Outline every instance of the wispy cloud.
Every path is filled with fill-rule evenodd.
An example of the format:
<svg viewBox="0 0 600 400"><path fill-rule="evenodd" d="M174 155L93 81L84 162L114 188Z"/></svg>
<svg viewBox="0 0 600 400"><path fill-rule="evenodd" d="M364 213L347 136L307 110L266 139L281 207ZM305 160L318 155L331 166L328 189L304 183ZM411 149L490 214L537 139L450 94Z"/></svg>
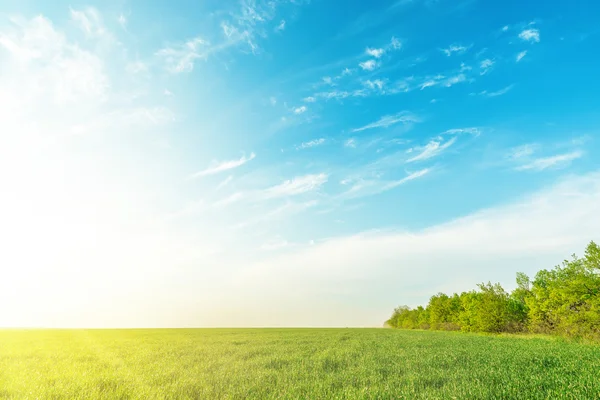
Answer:
<svg viewBox="0 0 600 400"><path fill-rule="evenodd" d="M556 168L562 168L567 166L573 161L582 157L584 152L578 150L572 152L556 155L548 157L538 158L526 164L514 168L519 171L542 171L547 169Z"/></svg>
<svg viewBox="0 0 600 400"><path fill-rule="evenodd" d="M212 43L201 37L195 37L182 44L170 45L154 53L165 59L169 71L173 73L189 72L193 70L195 59L206 58L210 55L241 45L246 45L254 54L259 51L258 39L267 37L266 25L276 17L276 12L280 2L276 1L260 2L253 0L240 0L240 8L229 14L229 18L224 19L221 23L222 37ZM286 22L282 19L274 29L279 32L285 29ZM298 5L298 2L291 2Z"/></svg>
<svg viewBox="0 0 600 400"><path fill-rule="evenodd" d="M525 51L523 51L517 54L516 58L516 62L520 62L527 54L528 53L526 49Z"/></svg>
<svg viewBox="0 0 600 400"><path fill-rule="evenodd" d="M371 129L382 128L386 128L393 125L400 123L407 124L413 123L420 122L420 119L413 114L406 111L405 111L392 115L387 115L382 117L378 120L374 122L358 128L353 129L352 132L358 132Z"/></svg>
<svg viewBox="0 0 600 400"><path fill-rule="evenodd" d="M284 30L286 26L286 22L285 20L281 20L279 24L276 26L275 31L280 32Z"/></svg>
<svg viewBox="0 0 600 400"><path fill-rule="evenodd" d="M529 157L529 156L533 155L539 146L536 144L527 144L512 148L507 157L512 160L517 160Z"/></svg>
<svg viewBox="0 0 600 400"><path fill-rule="evenodd" d="M382 48L367 48L365 52L369 55L375 58L380 58L385 52L386 51Z"/></svg>
<svg viewBox="0 0 600 400"><path fill-rule="evenodd" d="M481 75L485 75L491 69L495 63L493 60L489 59L484 59L486 60L481 61L480 66L480 73Z"/></svg>
<svg viewBox="0 0 600 400"><path fill-rule="evenodd" d="M278 7L284 2L275 1L239 0L240 8L230 13L228 18L222 22L223 32L229 42L233 44L242 44L249 48L252 53L259 53L259 39L267 37L267 25L271 23L277 16ZM286 21L282 18L279 23L272 29L279 33L284 30L286 26ZM289 3L300 5L303 2L293 1Z"/></svg>
<svg viewBox="0 0 600 400"><path fill-rule="evenodd" d="M296 114L302 114L306 112L307 111L307 107L305 106L301 106L293 109L293 113Z"/></svg>
<svg viewBox="0 0 600 400"><path fill-rule="evenodd" d="M420 85L420 89L423 90L426 88L435 86L437 83L437 81L431 79L424 82Z"/></svg>
<svg viewBox="0 0 600 400"><path fill-rule="evenodd" d="M408 159L407 162L408 163L430 159L439 155L455 143L458 137L452 137L451 139L445 142L440 138L434 139L436 140L431 140L428 144L421 148L417 148L416 150L421 152L420 153Z"/></svg>
<svg viewBox="0 0 600 400"><path fill-rule="evenodd" d="M488 92L484 94L487 97L495 97L503 95L507 93L514 88L514 84L511 84L497 91L493 92Z"/></svg>
<svg viewBox="0 0 600 400"><path fill-rule="evenodd" d="M450 87L456 84L461 83L466 81L466 75L461 73L461 74L451 77L447 79L443 82L443 86L448 87Z"/></svg>
<svg viewBox="0 0 600 400"><path fill-rule="evenodd" d="M219 183L215 190L216 191L218 191L222 189L228 185L233 179L233 176L231 175Z"/></svg>
<svg viewBox="0 0 600 400"><path fill-rule="evenodd" d="M475 136L479 136L481 133L481 129L476 127L471 127L469 128L462 128L450 129L442 133L442 134L455 135L463 133L470 134Z"/></svg>
<svg viewBox="0 0 600 400"><path fill-rule="evenodd" d="M389 190L396 187L406 183L424 176L431 172L433 170L430 168L425 168L410 174L404 178L394 181L388 183L384 186L384 190Z"/></svg>
<svg viewBox="0 0 600 400"><path fill-rule="evenodd" d="M123 29L127 29L127 23L128 21L124 14L120 14L117 20L117 21L119 24Z"/></svg>
<svg viewBox="0 0 600 400"><path fill-rule="evenodd" d="M326 140L323 138L318 138L320 139L316 139L306 142L304 142L298 146L296 146L296 149L299 150L314 147L324 144Z"/></svg>
<svg viewBox="0 0 600 400"><path fill-rule="evenodd" d="M196 37L181 45L176 45L164 48L155 53L158 56L164 58L167 70L172 73L176 73L189 72L193 70L195 60L206 56L201 50L206 48L210 43L199 37Z"/></svg>
<svg viewBox="0 0 600 400"><path fill-rule="evenodd" d="M236 168L241 166L252 160L256 157L255 153L251 153L249 157L243 156L239 159L220 162L214 162L207 168L190 175L189 179L194 179L207 176L216 174Z"/></svg>
<svg viewBox="0 0 600 400"><path fill-rule="evenodd" d="M82 11L70 9L71 19L76 22L88 37L96 37L104 35L107 32L102 23L100 14L94 7L89 7Z"/></svg>
<svg viewBox="0 0 600 400"><path fill-rule="evenodd" d="M356 148L356 140L353 138L349 138L351 139L347 139L344 144L345 147L354 148Z"/></svg>
<svg viewBox="0 0 600 400"><path fill-rule="evenodd" d="M378 65L376 61L372 59L371 59L364 62L359 63L360 68L364 69L362 70L370 71L374 70L377 66Z"/></svg>
<svg viewBox="0 0 600 400"><path fill-rule="evenodd" d="M261 192L259 196L264 199L268 199L291 196L297 195L315 190L319 188L328 181L328 175L324 173L320 173L318 174L311 174L293 178L294 179L287 180L280 184L266 189Z"/></svg>
<svg viewBox="0 0 600 400"><path fill-rule="evenodd" d="M426 168L409 174L403 178L395 180L367 179L360 179L356 180L350 179L343 180L341 183L345 185L351 184L351 187L346 191L340 194L340 199L352 199L376 195L393 189L397 187L424 176L431 172L432 168Z"/></svg>
<svg viewBox="0 0 600 400"><path fill-rule="evenodd" d="M448 56L450 56L454 53L462 53L466 51L471 47L469 45L468 47L454 44L445 49L441 49L441 51L445 53Z"/></svg>
<svg viewBox="0 0 600 400"><path fill-rule="evenodd" d="M376 79L372 81L370 80L368 80L362 83L370 89L374 90L375 89L382 90L384 87L386 83L384 80L378 79Z"/></svg>
<svg viewBox="0 0 600 400"><path fill-rule="evenodd" d="M313 103L317 100L316 99L314 96L311 96L304 98L303 101L309 103Z"/></svg>
<svg viewBox="0 0 600 400"><path fill-rule="evenodd" d="M539 30L534 28L529 28L531 29L526 29L522 31L519 35L519 39L520 38L525 41L537 43L540 42L540 35Z"/></svg>
<svg viewBox="0 0 600 400"><path fill-rule="evenodd" d="M392 49L398 50L401 49L402 45L401 41L398 39L394 37L392 37L390 45Z"/></svg>

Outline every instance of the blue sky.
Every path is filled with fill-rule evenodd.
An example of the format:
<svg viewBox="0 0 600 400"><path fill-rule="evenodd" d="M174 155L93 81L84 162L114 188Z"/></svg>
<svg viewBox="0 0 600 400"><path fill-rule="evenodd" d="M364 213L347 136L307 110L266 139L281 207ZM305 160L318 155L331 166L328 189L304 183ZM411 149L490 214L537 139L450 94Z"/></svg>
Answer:
<svg viewBox="0 0 600 400"><path fill-rule="evenodd" d="M5 278L0 279L0 301L20 306L0 312L0 326L378 326L397 304L418 305L437 291L467 291L483 280L499 281L511 289L515 272L549 268L597 237L600 214L598 67L600 40L597 18L600 6L594 2L501 2L434 0L347 1L304 0L178 1L163 3L122 1L80 2L5 1L0 8L0 174L6 194L0 201L1 237L9 250L0 256Z"/></svg>

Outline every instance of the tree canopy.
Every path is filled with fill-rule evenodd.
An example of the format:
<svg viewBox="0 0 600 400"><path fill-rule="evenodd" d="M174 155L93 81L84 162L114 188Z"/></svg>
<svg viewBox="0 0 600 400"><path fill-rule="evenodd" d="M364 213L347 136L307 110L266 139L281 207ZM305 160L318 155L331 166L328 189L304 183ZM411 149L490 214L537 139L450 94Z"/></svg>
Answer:
<svg viewBox="0 0 600 400"><path fill-rule="evenodd" d="M527 332L553 334L589 339L600 339L600 247L592 241L587 247L583 259L575 256L550 270L540 270L532 281L526 274L519 272L516 277L517 287L510 293L506 292L499 283L493 284L491 282L479 284L477 289L459 294L448 295L441 293L432 296L427 305L412 309L406 306L397 307L385 325L395 328L409 329L458 330L468 332L488 332L492 333L507 332Z"/></svg>

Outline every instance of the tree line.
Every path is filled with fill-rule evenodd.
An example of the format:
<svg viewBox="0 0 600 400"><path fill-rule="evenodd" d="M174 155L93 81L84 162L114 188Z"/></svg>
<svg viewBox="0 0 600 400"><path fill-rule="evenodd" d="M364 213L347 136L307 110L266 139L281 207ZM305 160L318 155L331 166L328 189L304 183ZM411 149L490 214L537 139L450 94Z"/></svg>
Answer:
<svg viewBox="0 0 600 400"><path fill-rule="evenodd" d="M525 332L562 335L576 338L600 340L600 247L592 241L587 247L583 258L578 258L574 253L571 260L567 260L550 270L540 270L532 280L526 274L518 272L516 278L517 287L509 293L498 283L479 284L476 290L450 295L439 293L431 297L427 305L411 309L406 306L396 308L391 317L385 324L390 327L404 329L458 330L467 332L512 333Z"/></svg>

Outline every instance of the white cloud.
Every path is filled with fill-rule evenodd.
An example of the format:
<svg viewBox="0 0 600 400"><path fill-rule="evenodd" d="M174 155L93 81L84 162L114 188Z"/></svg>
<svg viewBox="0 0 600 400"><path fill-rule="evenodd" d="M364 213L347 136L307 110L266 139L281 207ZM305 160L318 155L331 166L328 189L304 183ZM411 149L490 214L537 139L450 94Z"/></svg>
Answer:
<svg viewBox="0 0 600 400"><path fill-rule="evenodd" d="M538 145L534 144L526 144L514 148L512 149L511 150L508 157L513 160L517 160L519 159L526 158L534 154L534 153L538 147Z"/></svg>
<svg viewBox="0 0 600 400"><path fill-rule="evenodd" d="M428 80L421 84L420 89L422 90L429 87L435 86L438 83L434 80Z"/></svg>
<svg viewBox="0 0 600 400"><path fill-rule="evenodd" d="M344 144L345 147L356 148L356 140L354 138L350 138L346 140Z"/></svg>
<svg viewBox="0 0 600 400"><path fill-rule="evenodd" d="M451 146L457 141L457 137L453 137L444 143L442 140L431 140L428 144L421 148L416 149L416 151L420 151L420 153L412 157L407 160L408 163L419 161L423 161L437 156L441 154L445 150Z"/></svg>
<svg viewBox="0 0 600 400"><path fill-rule="evenodd" d="M14 25L16 29L0 32L0 48L4 47L8 52L8 58L3 75L14 74L13 79L5 81L5 87L0 91L6 94L15 90L13 98L2 103L4 111L25 106L19 113L32 112L39 106L39 112L46 112L50 105L81 104L89 101L98 104L107 98L110 86L110 80L106 73L104 62L99 55L67 41L66 37L54 28L51 21L41 15L30 20L20 20ZM64 116L68 120L73 120L75 116ZM94 31L93 23L89 30Z"/></svg>
<svg viewBox="0 0 600 400"><path fill-rule="evenodd" d="M460 45L456 45L454 44L445 49L441 49L441 51L445 53L447 56L451 56L454 53L462 53L468 50L471 46L467 47Z"/></svg>
<svg viewBox="0 0 600 400"><path fill-rule="evenodd" d="M365 86L372 90L377 88L377 89L381 91L385 85L387 83L386 82L380 79L376 79L372 81L370 80L368 80L362 83L365 85Z"/></svg>
<svg viewBox="0 0 600 400"><path fill-rule="evenodd" d="M241 166L252 160L256 157L255 153L251 153L249 157L243 156L239 159L235 160L231 160L219 162L214 162L207 168L190 175L189 179L193 179L207 176L230 170Z"/></svg>
<svg viewBox="0 0 600 400"><path fill-rule="evenodd" d="M432 169L426 168L409 174L403 178L395 180L367 179L345 179L340 182L343 185L348 185L352 183L352 186L346 191L340 194L339 197L342 200L361 198L369 196L373 196L396 188L397 187L424 176L430 173Z"/></svg>
<svg viewBox="0 0 600 400"><path fill-rule="evenodd" d="M278 15L278 7L284 3L279 1L269 1L241 0L239 3L240 7L230 13L228 18L222 22L223 31L227 39L226 43L221 44L221 46L228 47L243 44L254 54L260 51L259 44L259 40L267 38L267 25L271 23ZM274 29L275 32L282 32L286 27L286 21L282 18ZM292 5L301 5L301 2L291 1Z"/></svg>
<svg viewBox="0 0 600 400"><path fill-rule="evenodd" d="M233 176L229 175L231 176L229 176L218 184L218 185L215 189L215 191L218 191L227 186L233 180Z"/></svg>
<svg viewBox="0 0 600 400"><path fill-rule="evenodd" d="M444 81L443 85L446 87L450 87L456 84L461 83L466 81L466 77L465 75L461 73L461 74L451 77Z"/></svg>
<svg viewBox="0 0 600 400"><path fill-rule="evenodd" d="M127 19L124 14L120 14L117 20L119 24L124 29L126 29L128 20Z"/></svg>
<svg viewBox="0 0 600 400"><path fill-rule="evenodd" d="M505 32L509 30L509 26L507 25L503 27L502 30L503 31Z"/></svg>
<svg viewBox="0 0 600 400"><path fill-rule="evenodd" d="M520 38L525 41L538 43L539 41L540 43L540 34L538 29L530 28L532 29L527 29L522 31L519 35L519 39Z"/></svg>
<svg viewBox="0 0 600 400"><path fill-rule="evenodd" d="M106 31L102 23L101 18L99 13L94 7L89 7L82 11L70 9L71 19L78 24L81 29L85 32L86 36L91 37L98 37L104 35Z"/></svg>
<svg viewBox="0 0 600 400"><path fill-rule="evenodd" d="M293 109L293 112L296 114L302 114L306 112L307 111L307 107L305 106L301 106Z"/></svg>
<svg viewBox="0 0 600 400"><path fill-rule="evenodd" d="M407 176L406 177L399 180L388 182L383 188L384 191L390 190L396 187L404 184L411 181L422 177L430 173L431 169L430 168L426 168L412 173Z"/></svg>
<svg viewBox="0 0 600 400"><path fill-rule="evenodd" d="M351 75L353 70L349 69L350 68L346 68L342 71L341 75L344 76Z"/></svg>
<svg viewBox="0 0 600 400"><path fill-rule="evenodd" d="M459 134L464 133L470 134L475 136L479 136L481 134L481 130L479 128L473 127L469 127L471 128L462 128L450 129L442 133L445 134L455 135Z"/></svg>
<svg viewBox="0 0 600 400"><path fill-rule="evenodd" d="M514 168L519 171L542 171L548 169L552 169L563 168L569 165L573 161L582 157L584 153L581 151L575 151L567 153L556 155L548 157L538 158L526 164Z"/></svg>
<svg viewBox="0 0 600 400"><path fill-rule="evenodd" d="M304 98L303 101L309 103L314 103L316 100L316 98L312 96L311 96Z"/></svg>
<svg viewBox="0 0 600 400"><path fill-rule="evenodd" d="M287 180L280 184L269 188L261 192L260 197L264 199L269 199L297 195L312 191L317 189L327 182L329 176L323 172L318 174L311 174L293 178L294 179Z"/></svg>
<svg viewBox="0 0 600 400"><path fill-rule="evenodd" d="M385 52L386 51L382 48L367 48L365 51L365 53L375 58L380 58Z"/></svg>
<svg viewBox="0 0 600 400"><path fill-rule="evenodd" d="M327 76L322 78L323 83L327 84L328 85L334 86L334 84L333 79L329 76Z"/></svg>
<svg viewBox="0 0 600 400"><path fill-rule="evenodd" d="M164 48L155 53L158 56L164 58L167 70L172 73L176 73L189 72L193 70L195 61L196 59L206 57L206 52L201 51L209 45L207 41L199 37L189 40L184 44Z"/></svg>
<svg viewBox="0 0 600 400"><path fill-rule="evenodd" d="M358 132L371 129L382 128L386 128L393 125L398 124L396 123L409 124L419 122L421 121L413 114L409 112L404 111L393 115L387 115L382 117L377 121L358 128L352 129L352 132Z"/></svg>
<svg viewBox="0 0 600 400"><path fill-rule="evenodd" d="M285 20L281 20L281 21L277 26L275 29L275 31L279 31L280 32L284 30L286 26L286 22Z"/></svg>
<svg viewBox="0 0 600 400"><path fill-rule="evenodd" d="M509 92L514 86L514 84L511 84L497 91L493 92L489 92L481 93L484 95L488 97L495 97L503 95Z"/></svg>
<svg viewBox="0 0 600 400"><path fill-rule="evenodd" d="M481 60L480 67L481 71L480 74L483 75L487 73L493 66L496 63L492 60L490 59L486 59L482 61Z"/></svg>
<svg viewBox="0 0 600 400"><path fill-rule="evenodd" d="M399 49L403 46L402 45L401 41L394 37L392 37L390 45L392 49L398 50Z"/></svg>
<svg viewBox="0 0 600 400"><path fill-rule="evenodd" d="M316 93L313 97L323 98L327 100L334 99L339 99L337 100L344 99L350 97L367 97L367 92L363 89L357 89L350 92L348 91L337 90L333 90L326 92L322 92Z"/></svg>
<svg viewBox="0 0 600 400"><path fill-rule="evenodd" d="M324 144L326 140L323 138L318 138L320 139L316 139L306 142L304 142L300 145L295 147L298 150L314 147Z"/></svg>
<svg viewBox="0 0 600 400"><path fill-rule="evenodd" d="M375 60L371 59L364 62L359 63L359 65L363 70L370 71L374 70L377 66L377 62Z"/></svg>
<svg viewBox="0 0 600 400"><path fill-rule="evenodd" d="M527 54L527 50L523 51L517 54L516 58L516 62L520 62Z"/></svg>

